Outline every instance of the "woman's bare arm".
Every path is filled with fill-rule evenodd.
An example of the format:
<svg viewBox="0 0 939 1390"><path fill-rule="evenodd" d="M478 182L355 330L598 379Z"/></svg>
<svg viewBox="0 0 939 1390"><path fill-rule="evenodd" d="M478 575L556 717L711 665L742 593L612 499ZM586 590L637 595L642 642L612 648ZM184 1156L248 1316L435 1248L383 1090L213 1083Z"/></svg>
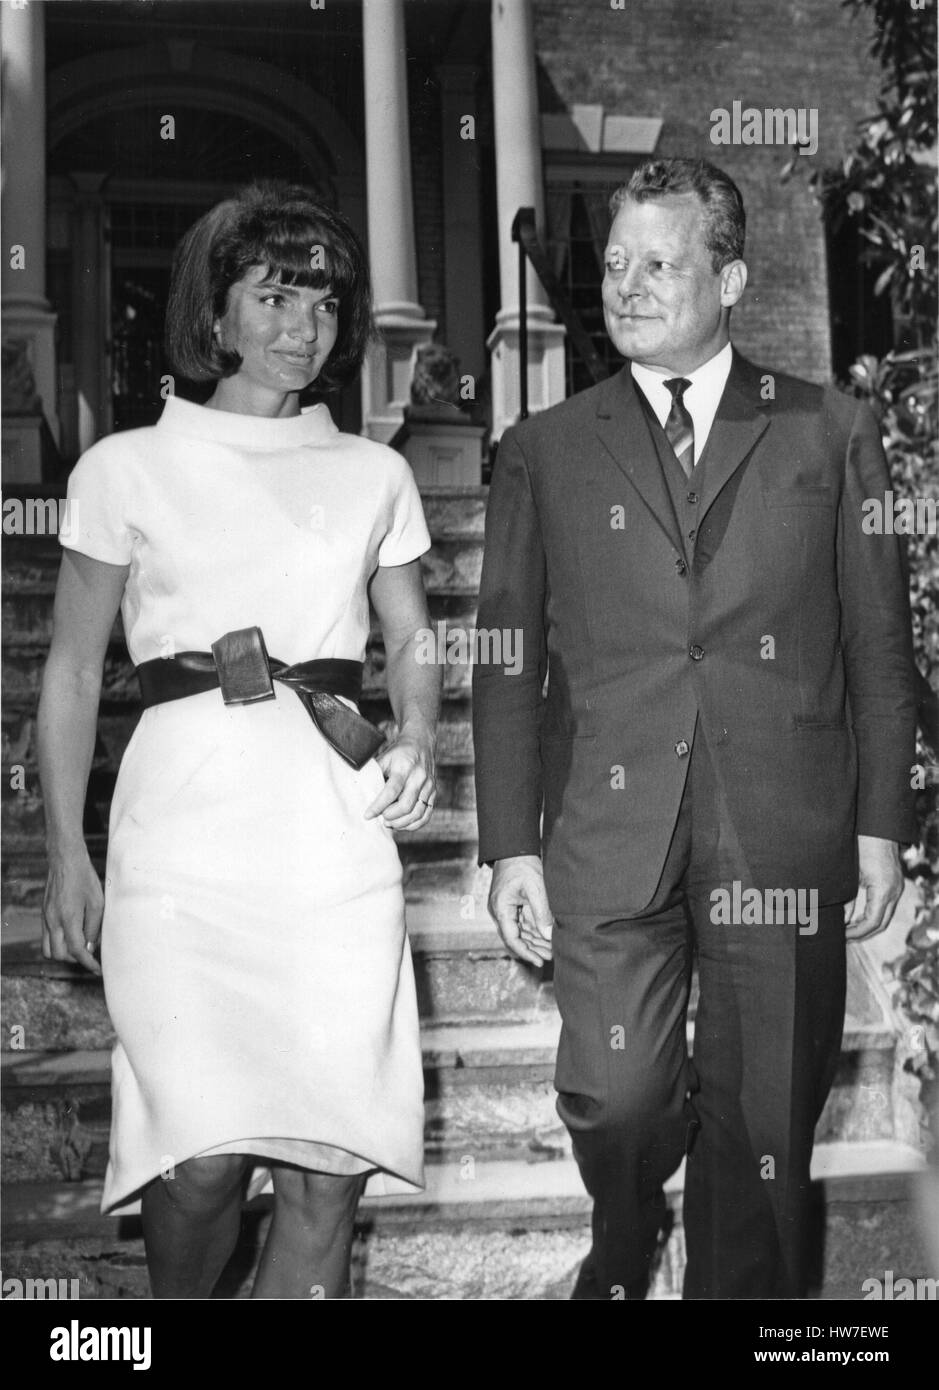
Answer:
<svg viewBox="0 0 939 1390"><path fill-rule="evenodd" d="M43 676L38 716L39 769L44 801L49 869L43 911L43 953L47 958L75 960L97 974L101 968L84 943L97 941L103 907L103 893L84 844L83 809L92 759L105 652L130 567L105 563L67 549L63 554L54 603L52 643Z"/></svg>
<svg viewBox="0 0 939 1390"><path fill-rule="evenodd" d="M398 728L397 738L377 759L386 777L386 786L367 811L368 816L382 815L391 828L415 830L427 822L433 804L436 733L441 683L441 669L438 665L418 662L418 634L430 626L419 560L397 566L379 567L371 581L370 596L381 625L385 649L388 693Z"/></svg>

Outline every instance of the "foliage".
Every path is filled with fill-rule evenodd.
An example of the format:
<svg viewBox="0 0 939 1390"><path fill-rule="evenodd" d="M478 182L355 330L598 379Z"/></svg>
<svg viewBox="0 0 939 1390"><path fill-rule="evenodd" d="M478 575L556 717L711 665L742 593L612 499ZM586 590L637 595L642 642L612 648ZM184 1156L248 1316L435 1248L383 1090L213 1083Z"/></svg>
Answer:
<svg viewBox="0 0 939 1390"><path fill-rule="evenodd" d="M881 65L883 78L876 112L860 123L857 142L838 167L815 174L811 181L831 227L853 218L863 243L863 259L876 273L875 294L889 294L894 326L894 349L882 359L862 355L851 369L851 387L870 401L879 415L895 496L915 498L939 497L939 461L935 343L937 310L936 119L936 6L914 7L906 0L841 0L845 7L872 23L871 51ZM900 1004L912 1023L909 1068L921 1078L926 1105L935 1104L939 1085L939 815L933 782L917 792L921 842L906 857L906 871L920 888L920 901L903 957L892 966ZM939 537L919 534L908 537L916 660L922 674L935 690L939 679L939 614L937 608ZM939 748L927 746L921 734L917 754L919 766L936 769Z"/></svg>

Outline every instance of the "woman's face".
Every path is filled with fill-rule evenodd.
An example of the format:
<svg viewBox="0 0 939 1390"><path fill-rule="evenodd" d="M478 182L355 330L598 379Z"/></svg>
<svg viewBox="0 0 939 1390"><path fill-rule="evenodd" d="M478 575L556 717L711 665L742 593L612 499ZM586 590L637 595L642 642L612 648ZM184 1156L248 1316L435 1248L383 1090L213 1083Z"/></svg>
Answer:
<svg viewBox="0 0 939 1390"><path fill-rule="evenodd" d="M255 266L230 287L226 311L214 324L215 338L224 349L236 351L243 360L234 378L242 388L280 395L301 391L316 379L336 342L338 327L338 301L329 288L317 289L271 283L265 266Z"/></svg>

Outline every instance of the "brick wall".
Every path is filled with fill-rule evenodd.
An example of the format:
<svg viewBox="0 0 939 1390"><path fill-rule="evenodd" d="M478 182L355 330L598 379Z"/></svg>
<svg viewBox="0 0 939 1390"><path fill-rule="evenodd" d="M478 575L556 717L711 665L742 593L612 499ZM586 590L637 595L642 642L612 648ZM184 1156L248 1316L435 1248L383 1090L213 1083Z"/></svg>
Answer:
<svg viewBox="0 0 939 1390"><path fill-rule="evenodd" d="M735 340L754 359L817 380L828 379L830 368L825 251L818 209L808 189L806 173L836 163L852 144L853 123L875 108L880 69L867 53L870 36L865 16L854 19L834 0L726 0L701 5L684 0L626 0L624 10L614 10L606 0L533 0L542 110L565 110L574 102L600 103L611 114L661 117L664 123L656 152L713 158L740 184L748 211L748 255L750 288L734 319ZM818 108L818 154L799 158L803 176L781 186L778 175L792 153L788 148L768 146L715 146L710 139L712 108L731 109L734 99L746 106Z"/></svg>

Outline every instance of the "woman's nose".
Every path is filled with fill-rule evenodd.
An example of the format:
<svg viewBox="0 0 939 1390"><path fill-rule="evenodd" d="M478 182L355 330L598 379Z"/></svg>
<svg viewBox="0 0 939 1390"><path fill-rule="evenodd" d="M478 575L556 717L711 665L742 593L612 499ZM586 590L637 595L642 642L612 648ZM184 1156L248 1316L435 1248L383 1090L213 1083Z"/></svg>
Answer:
<svg viewBox="0 0 939 1390"><path fill-rule="evenodd" d="M305 342L311 342L316 341L318 334L318 323L315 308L299 306L295 310L289 329L290 336Z"/></svg>

